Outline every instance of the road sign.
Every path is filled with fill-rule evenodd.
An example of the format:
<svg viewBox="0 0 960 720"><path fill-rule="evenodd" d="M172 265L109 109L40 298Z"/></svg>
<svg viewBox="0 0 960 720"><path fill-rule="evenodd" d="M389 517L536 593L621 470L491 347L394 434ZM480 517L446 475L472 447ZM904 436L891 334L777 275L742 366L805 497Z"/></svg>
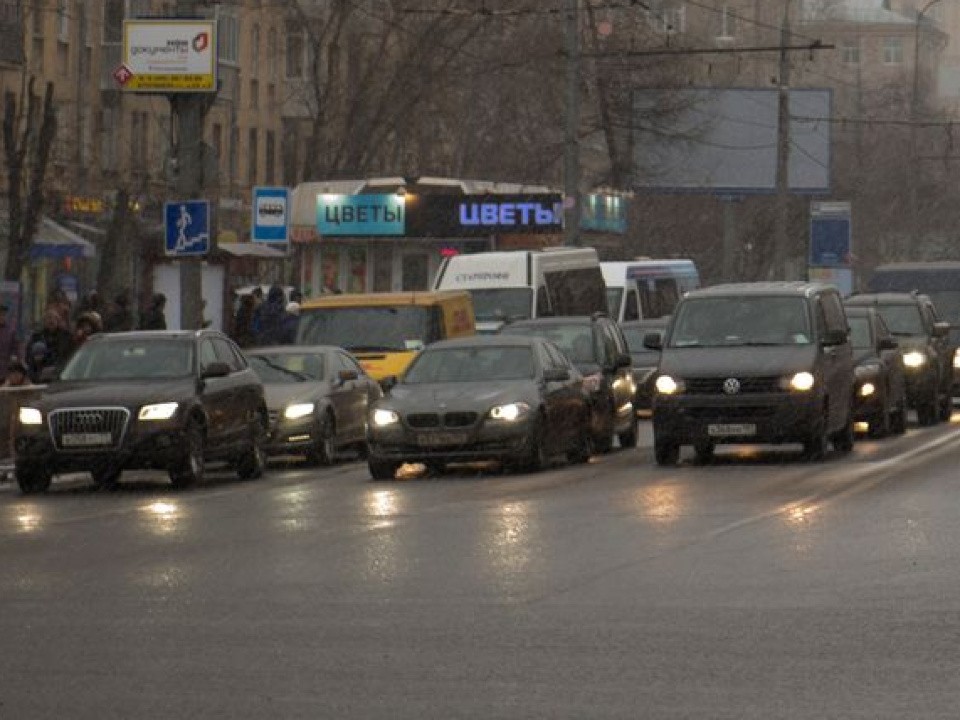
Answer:
<svg viewBox="0 0 960 720"><path fill-rule="evenodd" d="M120 64L112 73L114 79L121 87L125 86L133 77L133 72L124 64Z"/></svg>
<svg viewBox="0 0 960 720"><path fill-rule="evenodd" d="M289 190L284 187L255 187L253 193L252 213L253 211L251 240L255 242L283 244L288 242L290 210Z"/></svg>
<svg viewBox="0 0 960 720"><path fill-rule="evenodd" d="M851 205L847 202L811 203L810 229L809 266L824 268L850 268L852 261Z"/></svg>
<svg viewBox="0 0 960 720"><path fill-rule="evenodd" d="M171 202L165 203L165 251L168 256L193 256L207 254L210 250L210 207L208 201L194 201Z"/></svg>

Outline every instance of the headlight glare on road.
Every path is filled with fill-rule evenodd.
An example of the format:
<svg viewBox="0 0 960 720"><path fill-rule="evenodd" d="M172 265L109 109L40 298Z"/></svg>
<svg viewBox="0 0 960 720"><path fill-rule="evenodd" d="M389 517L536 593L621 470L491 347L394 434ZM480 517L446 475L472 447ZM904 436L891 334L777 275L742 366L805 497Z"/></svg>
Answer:
<svg viewBox="0 0 960 720"><path fill-rule="evenodd" d="M21 407L19 411L19 422L23 425L29 425L33 426L42 424L43 420L41 411L37 409L28 407Z"/></svg>
<svg viewBox="0 0 960 720"><path fill-rule="evenodd" d="M493 407L489 413L491 418L511 422L515 421L530 410L530 406L522 402L516 402Z"/></svg>
<svg viewBox="0 0 960 720"><path fill-rule="evenodd" d="M178 407L178 403L174 402L167 402L142 406L138 415L138 419L142 421L164 420L168 420L173 417Z"/></svg>
<svg viewBox="0 0 960 720"><path fill-rule="evenodd" d="M914 350L915 351L910 351L903 354L903 361L905 366L909 368L918 368L925 364L927 359L924 353Z"/></svg>
<svg viewBox="0 0 960 720"><path fill-rule="evenodd" d="M810 390L814 387L815 379L812 373L804 371L795 374L790 378L789 385L791 389L798 391L805 392Z"/></svg>
<svg viewBox="0 0 960 720"><path fill-rule="evenodd" d="M375 426L382 427L393 425L399 422L399 416L397 412L390 410L378 409L373 412L373 423Z"/></svg>
<svg viewBox="0 0 960 720"><path fill-rule="evenodd" d="M298 403L286 407L284 413L284 418L292 420L299 419L312 414L314 411L315 407L314 403Z"/></svg>
<svg viewBox="0 0 960 720"><path fill-rule="evenodd" d="M656 380L655 385L657 392L664 395L671 395L679 393L683 391L683 386L681 381L678 381L668 375L661 375Z"/></svg>
<svg viewBox="0 0 960 720"><path fill-rule="evenodd" d="M869 382L865 382L860 386L859 393L861 397L870 397L876 392L876 388L874 384Z"/></svg>

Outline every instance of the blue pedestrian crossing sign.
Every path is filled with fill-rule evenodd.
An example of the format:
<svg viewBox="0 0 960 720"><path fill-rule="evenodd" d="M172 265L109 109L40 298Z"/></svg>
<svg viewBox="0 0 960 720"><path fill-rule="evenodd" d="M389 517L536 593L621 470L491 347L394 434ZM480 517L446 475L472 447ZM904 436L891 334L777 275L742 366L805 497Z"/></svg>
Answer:
<svg viewBox="0 0 960 720"><path fill-rule="evenodd" d="M210 207L208 201L177 201L165 203L165 251L168 256L194 256L207 254L210 250Z"/></svg>

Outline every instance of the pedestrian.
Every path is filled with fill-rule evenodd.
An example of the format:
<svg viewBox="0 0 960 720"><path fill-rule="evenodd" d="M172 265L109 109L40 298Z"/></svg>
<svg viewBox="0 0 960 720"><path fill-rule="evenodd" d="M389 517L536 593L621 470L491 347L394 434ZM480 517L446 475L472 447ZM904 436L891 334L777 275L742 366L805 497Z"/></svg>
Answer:
<svg viewBox="0 0 960 720"><path fill-rule="evenodd" d="M80 314L77 319L74 329L73 338L73 347L74 351L86 342L89 337L94 334L102 331L102 324L97 313L91 311Z"/></svg>
<svg viewBox="0 0 960 720"><path fill-rule="evenodd" d="M37 340L29 344L25 359L29 378L34 383L41 383L44 369L53 366L48 357L48 349L45 342L41 340Z"/></svg>
<svg viewBox="0 0 960 720"><path fill-rule="evenodd" d="M86 312L93 312L102 317L105 313L99 293L96 289L92 289L82 298L78 304L77 311L77 317Z"/></svg>
<svg viewBox="0 0 960 720"><path fill-rule="evenodd" d="M68 333L70 329L71 310L72 304L68 297L63 289L58 287L51 292L45 312L50 311L56 313L59 326Z"/></svg>
<svg viewBox="0 0 960 720"><path fill-rule="evenodd" d="M19 351L16 333L13 323L9 321L8 314L8 305L5 303L0 303L0 374L5 374L10 357L19 356Z"/></svg>
<svg viewBox="0 0 960 720"><path fill-rule="evenodd" d="M267 299L261 306L259 329L256 340L259 345L264 346L281 344L282 339L283 321L286 304L284 289L275 283L268 291Z"/></svg>
<svg viewBox="0 0 960 720"><path fill-rule="evenodd" d="M294 344L296 340L299 323L300 304L296 302L291 302L286 305L284 316L282 317L280 343L283 344Z"/></svg>
<svg viewBox="0 0 960 720"><path fill-rule="evenodd" d="M28 347L32 348L35 343L42 342L45 347L44 367L54 367L58 369L64 365L72 352L73 344L73 339L70 332L61 326L59 315L51 309L44 313L42 327L29 338Z"/></svg>
<svg viewBox="0 0 960 720"><path fill-rule="evenodd" d="M256 341L253 326L253 319L255 303L254 298L252 294L245 294L240 297L239 306L235 316L232 336L234 340L240 348L250 347L254 345Z"/></svg>
<svg viewBox="0 0 960 720"><path fill-rule="evenodd" d="M135 326L134 317L130 307L130 295L128 290L124 289L115 296L111 305L107 312L103 322L105 332L123 332L133 330Z"/></svg>
<svg viewBox="0 0 960 720"><path fill-rule="evenodd" d="M29 375L28 369L26 365L16 357L11 357L8 362L4 381L1 387L18 387L32 385Z"/></svg>
<svg viewBox="0 0 960 720"><path fill-rule="evenodd" d="M257 286L250 292L254 302L251 327L255 338L259 337L261 326L261 317L264 300L262 287Z"/></svg>
<svg viewBox="0 0 960 720"><path fill-rule="evenodd" d="M167 330L164 310L167 299L163 293L157 293L152 296L150 305L141 319L140 328L144 330Z"/></svg>

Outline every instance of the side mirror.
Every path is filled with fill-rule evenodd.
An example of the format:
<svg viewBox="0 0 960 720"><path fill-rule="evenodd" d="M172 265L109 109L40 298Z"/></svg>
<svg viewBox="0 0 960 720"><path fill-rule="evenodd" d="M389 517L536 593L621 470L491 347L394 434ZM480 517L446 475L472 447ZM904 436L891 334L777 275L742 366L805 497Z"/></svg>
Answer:
<svg viewBox="0 0 960 720"><path fill-rule="evenodd" d="M544 371L544 381L548 383L555 382L567 382L570 378L570 371L560 368L552 368Z"/></svg>
<svg viewBox="0 0 960 720"><path fill-rule="evenodd" d="M359 376L357 372L349 370L339 371L338 378L341 384L352 381L357 380Z"/></svg>
<svg viewBox="0 0 960 720"><path fill-rule="evenodd" d="M646 333L643 338L643 344L645 348L659 351L663 349L663 339L661 333Z"/></svg>
<svg viewBox="0 0 960 720"><path fill-rule="evenodd" d="M230 367L227 363L217 361L211 363L204 368L201 375L202 379L218 378L225 377L229 375L231 371Z"/></svg>
<svg viewBox="0 0 960 720"><path fill-rule="evenodd" d="M49 367L45 367L40 371L39 380L41 384L50 384L56 382L59 374L57 368L51 366Z"/></svg>
<svg viewBox="0 0 960 720"><path fill-rule="evenodd" d="M951 327L949 323L941 321L939 322L935 322L933 326L933 333L934 337L945 337L949 334Z"/></svg>
<svg viewBox="0 0 960 720"><path fill-rule="evenodd" d="M384 392L387 392L398 384L398 380L397 376L388 376L380 380L380 385Z"/></svg>
<svg viewBox="0 0 960 720"><path fill-rule="evenodd" d="M627 368L632 368L632 359L630 355L626 353L622 353L618 355L616 362L616 369Z"/></svg>
<svg viewBox="0 0 960 720"><path fill-rule="evenodd" d="M878 345L879 350L896 350L899 346L899 341L895 337L889 336L885 336L880 339Z"/></svg>
<svg viewBox="0 0 960 720"><path fill-rule="evenodd" d="M845 343L847 339L847 332L843 330L825 330L821 339L821 345L825 347L838 346Z"/></svg>

